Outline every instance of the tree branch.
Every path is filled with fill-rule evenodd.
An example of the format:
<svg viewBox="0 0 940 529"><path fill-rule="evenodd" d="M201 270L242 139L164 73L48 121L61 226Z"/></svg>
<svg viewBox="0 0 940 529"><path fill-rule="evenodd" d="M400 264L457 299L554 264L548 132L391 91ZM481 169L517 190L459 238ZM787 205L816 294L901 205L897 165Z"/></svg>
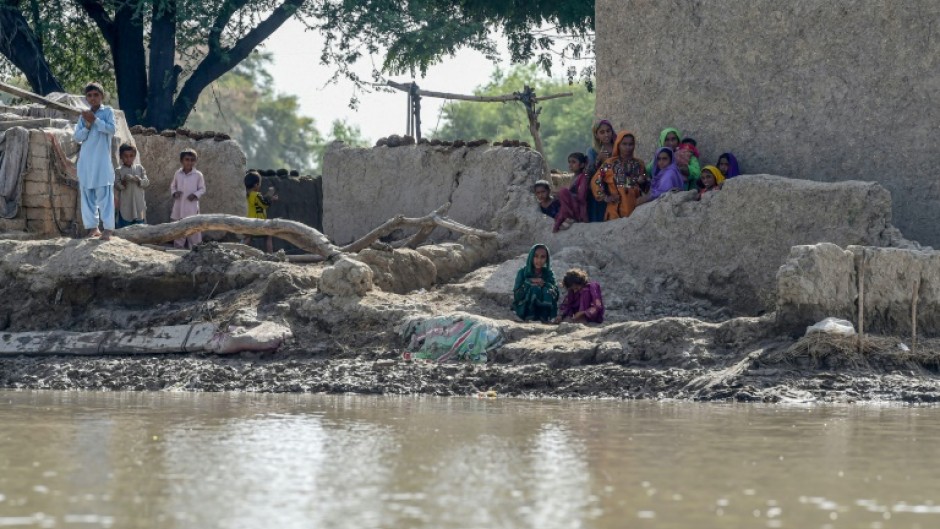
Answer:
<svg viewBox="0 0 940 529"><path fill-rule="evenodd" d="M81 7L91 19L95 22L109 46L113 49L117 45L116 38L115 24L109 17L101 1L99 0L75 0L77 6Z"/></svg>
<svg viewBox="0 0 940 529"><path fill-rule="evenodd" d="M243 60L260 44L283 24L288 19L296 13L306 0L286 0L275 9L269 16L235 43L232 47L227 49L219 47L211 51L193 72L180 91L173 108L174 120L177 124L184 123L202 91L211 83L233 68ZM232 0L237 2L242 0Z"/></svg>
<svg viewBox="0 0 940 529"><path fill-rule="evenodd" d="M343 252L354 253L369 247L372 243L402 227L411 226L419 226L420 230L406 242L406 246L413 248L425 240L436 227L442 227L457 232L476 236L485 239L497 237L496 233L477 229L469 227L443 216L450 207L452 203L447 203L428 215L418 218L409 218L399 215L390 219L361 238L341 248Z"/></svg>
<svg viewBox="0 0 940 529"><path fill-rule="evenodd" d="M322 233L302 223L284 219L254 219L222 214L203 214L189 217L169 223L152 225L133 225L114 231L116 236L138 244L159 244L205 231L221 231L245 235L270 236L282 239L306 251L328 258L340 255L341 249L332 244Z"/></svg>
<svg viewBox="0 0 940 529"><path fill-rule="evenodd" d="M221 35L235 13L247 4L249 0L227 0L221 7L218 15L209 31L208 38L208 45L210 54L222 51L221 42Z"/></svg>
<svg viewBox="0 0 940 529"><path fill-rule="evenodd" d="M42 94L64 91L61 84L52 72L43 52L36 34L31 28L20 10L20 3L16 0L3 0L0 4L0 53L25 75L33 91Z"/></svg>

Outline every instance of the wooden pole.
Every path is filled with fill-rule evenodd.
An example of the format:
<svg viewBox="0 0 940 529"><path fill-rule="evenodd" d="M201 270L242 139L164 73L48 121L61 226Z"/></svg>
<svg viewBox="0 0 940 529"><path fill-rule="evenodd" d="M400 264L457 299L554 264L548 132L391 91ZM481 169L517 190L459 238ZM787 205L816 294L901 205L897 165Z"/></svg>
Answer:
<svg viewBox="0 0 940 529"><path fill-rule="evenodd" d="M863 248L862 253L861 260L858 271L858 337L857 346L859 354L863 353L864 330L864 281L866 262L866 252Z"/></svg>
<svg viewBox="0 0 940 529"><path fill-rule="evenodd" d="M912 323L912 336L911 340L912 342L911 349L912 353L916 351L917 343L917 311L919 299L919 294L920 278L917 278L914 283L912 298L912 310L911 315Z"/></svg>
<svg viewBox="0 0 940 529"><path fill-rule="evenodd" d="M82 110L57 102L51 100L36 94L2 82L0 82L0 90L9 94L58 110L77 116L81 114Z"/></svg>
<svg viewBox="0 0 940 529"><path fill-rule="evenodd" d="M525 108L529 124L529 131L533 138L535 148L540 154L542 158L543 174L548 178L549 170L543 143L540 134L540 125L538 117L542 109L536 105L538 100L534 90L529 85L524 85L524 89L522 93L517 94L518 98L523 104Z"/></svg>

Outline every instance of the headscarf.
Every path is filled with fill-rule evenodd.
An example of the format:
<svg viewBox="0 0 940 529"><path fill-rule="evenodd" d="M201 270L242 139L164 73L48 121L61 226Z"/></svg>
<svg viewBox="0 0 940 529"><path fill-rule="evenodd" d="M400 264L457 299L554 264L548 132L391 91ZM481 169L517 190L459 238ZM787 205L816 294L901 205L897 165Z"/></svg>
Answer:
<svg viewBox="0 0 940 529"><path fill-rule="evenodd" d="M698 150L696 146L695 146L690 143L680 143L676 150L687 150L691 151L693 155L697 158L701 158Z"/></svg>
<svg viewBox="0 0 940 529"><path fill-rule="evenodd" d="M657 198L661 195L673 189L683 190L685 186L682 178L675 161L675 155L672 150L666 147L660 147L656 152L653 161L651 191L653 200ZM660 170L658 166L658 157L661 152L667 152L671 159L671 163L667 168Z"/></svg>
<svg viewBox="0 0 940 529"><path fill-rule="evenodd" d="M724 157L728 158L729 168L726 178L731 178L741 175L738 163L735 156L730 152L725 152L718 158Z"/></svg>
<svg viewBox="0 0 940 529"><path fill-rule="evenodd" d="M624 130L617 134L612 153L611 160L619 158L620 156L619 148L620 144L624 138L629 135L633 137L635 142L634 155L636 151L636 136L633 132L628 130Z"/></svg>
<svg viewBox="0 0 940 529"><path fill-rule="evenodd" d="M599 121L593 126L592 131L592 143L594 148L597 153L600 153L603 147L600 143L597 138L597 132L602 125L606 125L610 127L612 132L616 137L616 130L610 121L604 119Z"/></svg>
<svg viewBox="0 0 940 529"><path fill-rule="evenodd" d="M663 147L666 137L670 132L675 133L678 140L682 138L681 132L676 128L672 127L668 127L663 129L660 134L658 147Z"/></svg>
<svg viewBox="0 0 940 529"><path fill-rule="evenodd" d="M546 257L546 262L542 270L542 278L545 282L546 285L551 284L555 284L555 280L553 272L551 268L551 259L549 249L543 244L534 244L531 248L528 254L525 267L525 277L527 278L534 277L535 274L533 262L535 253L537 249L542 248L545 250L547 258Z"/></svg>
<svg viewBox="0 0 940 529"><path fill-rule="evenodd" d="M724 182L725 178L721 171L715 166L711 165L707 165L702 168L703 173L706 171L710 171L715 179L716 185L720 186Z"/></svg>

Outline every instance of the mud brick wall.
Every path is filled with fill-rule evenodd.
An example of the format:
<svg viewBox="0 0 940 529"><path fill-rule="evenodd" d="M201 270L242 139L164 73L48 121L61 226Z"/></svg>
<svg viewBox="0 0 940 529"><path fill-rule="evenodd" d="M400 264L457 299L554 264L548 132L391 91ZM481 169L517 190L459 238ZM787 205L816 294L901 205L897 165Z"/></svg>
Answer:
<svg viewBox="0 0 940 529"><path fill-rule="evenodd" d="M154 224L169 222L173 203L170 193L170 185L176 171L180 168L179 153L186 148L196 149L198 156L196 168L203 173L206 184L206 194L200 199L200 211L205 214L220 213L242 216L246 214L246 203L243 179L246 171L246 156L235 140L216 141L212 139L195 140L184 136L166 137L159 135L138 135L134 136L138 150L140 162L146 171L151 184L146 191L147 203L147 223Z"/></svg>
<svg viewBox="0 0 940 529"><path fill-rule="evenodd" d="M865 180L878 182L892 193L894 224L910 239L940 247L940 182L936 168L940 145L934 140L940 121L940 41L937 23L940 18L940 2L916 1L909 2L788 0L691 0L687 2L640 0L600 0L596 1L597 116L611 119L615 127L636 131L639 157L649 160L662 127L674 126L697 139L705 162L712 163L726 149L735 152L747 174L767 173L823 181Z"/></svg>
<svg viewBox="0 0 940 529"><path fill-rule="evenodd" d="M55 155L51 143L41 130L31 130L29 137L29 149L26 170L23 179L22 199L19 213L16 218L4 220L0 227L7 230L25 231L46 237L52 237L72 234L73 222L81 223L78 207L78 187L63 183L60 172L55 168L53 159ZM77 150L77 145L70 141L68 133L54 132L67 156L73 155Z"/></svg>

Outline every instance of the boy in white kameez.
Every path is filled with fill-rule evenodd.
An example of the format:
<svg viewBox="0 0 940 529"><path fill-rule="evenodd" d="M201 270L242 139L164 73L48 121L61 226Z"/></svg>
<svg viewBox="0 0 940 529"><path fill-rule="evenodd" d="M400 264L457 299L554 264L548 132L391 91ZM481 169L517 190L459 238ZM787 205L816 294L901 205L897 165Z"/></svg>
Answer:
<svg viewBox="0 0 940 529"><path fill-rule="evenodd" d="M101 85L93 82L87 85L84 91L90 110L83 111L74 131L73 138L81 147L77 168L80 192L82 220L88 238L101 237L101 240L109 240L115 225L114 196L113 192L114 172L111 149L112 139L115 133L115 121L113 109L109 106L103 105L104 91ZM105 232L98 231L99 221L103 226Z"/></svg>
<svg viewBox="0 0 940 529"><path fill-rule="evenodd" d="M206 192L206 188L203 174L195 168L197 157L196 151L192 149L184 149L180 154L181 167L175 174L171 184L171 194L174 201L170 219L177 220L200 214L199 199ZM178 248L187 248L191 249L202 242L201 232L197 232L191 235L175 240L173 245Z"/></svg>

